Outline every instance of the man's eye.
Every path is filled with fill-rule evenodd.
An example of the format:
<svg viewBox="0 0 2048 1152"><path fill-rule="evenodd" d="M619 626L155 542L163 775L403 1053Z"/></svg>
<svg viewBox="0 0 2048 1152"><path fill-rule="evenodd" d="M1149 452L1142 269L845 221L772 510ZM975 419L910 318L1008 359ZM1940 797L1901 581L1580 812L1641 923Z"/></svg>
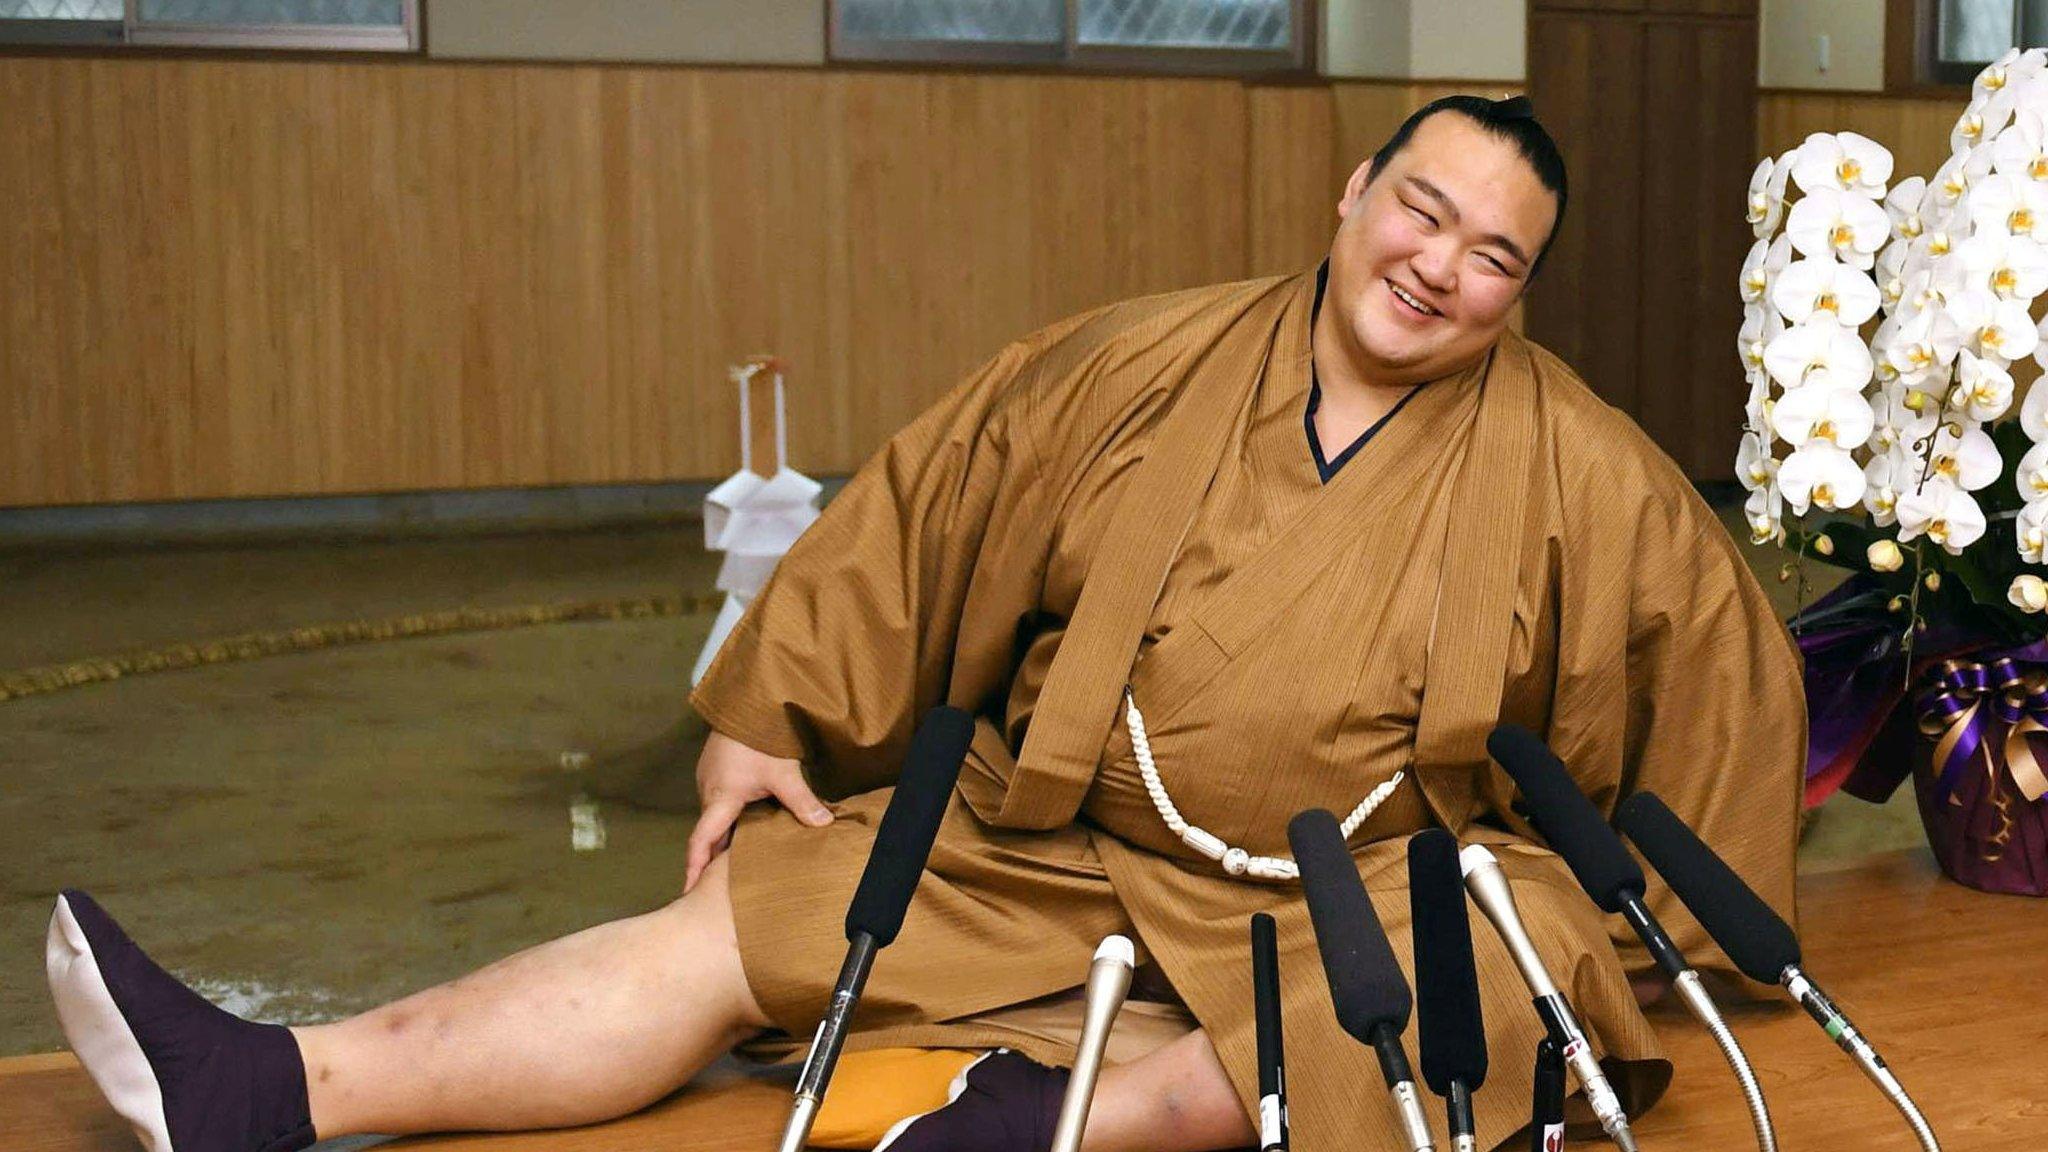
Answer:
<svg viewBox="0 0 2048 1152"><path fill-rule="evenodd" d="M1437 222L1436 218L1427 212L1413 205L1406 205L1411 212L1432 227L1436 226Z"/></svg>

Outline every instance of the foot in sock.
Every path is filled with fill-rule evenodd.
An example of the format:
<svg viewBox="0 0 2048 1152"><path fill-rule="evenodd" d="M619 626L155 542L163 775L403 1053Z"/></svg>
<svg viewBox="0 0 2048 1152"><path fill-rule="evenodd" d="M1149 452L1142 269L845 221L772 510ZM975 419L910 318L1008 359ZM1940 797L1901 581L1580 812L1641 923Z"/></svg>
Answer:
<svg viewBox="0 0 2048 1152"><path fill-rule="evenodd" d="M72 1049L114 1109L131 1125L148 1152L295 1152L314 1142L303 1064L296 1041L286 1027L247 1022L208 1003L152 962L89 896L69 889L58 898L46 945L46 969L59 1018Z"/></svg>
<svg viewBox="0 0 2048 1152"><path fill-rule="evenodd" d="M874 1152L1044 1152L1049 1149L1070 1074L1066 1069L1047 1067L1011 1050L999 1049L973 1062L952 1081L948 1104L933 1111L911 1117L893 1126Z"/></svg>

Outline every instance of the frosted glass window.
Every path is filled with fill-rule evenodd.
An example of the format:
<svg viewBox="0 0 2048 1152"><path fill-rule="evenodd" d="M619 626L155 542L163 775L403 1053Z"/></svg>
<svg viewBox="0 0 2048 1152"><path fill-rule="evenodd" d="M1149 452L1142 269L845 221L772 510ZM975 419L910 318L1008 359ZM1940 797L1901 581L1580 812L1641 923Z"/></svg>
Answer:
<svg viewBox="0 0 2048 1152"><path fill-rule="evenodd" d="M837 12L841 34L849 38L917 42L963 42L1057 44L1064 40L1064 0L839 0Z"/></svg>
<svg viewBox="0 0 2048 1152"><path fill-rule="evenodd" d="M1129 47L1207 48L1284 51L1292 47L1292 0L1079 0L1077 43Z"/></svg>
<svg viewBox="0 0 2048 1152"><path fill-rule="evenodd" d="M0 0L0 19L31 20L46 20L121 21L124 15L124 0Z"/></svg>
<svg viewBox="0 0 2048 1152"><path fill-rule="evenodd" d="M402 0L139 0L138 15L145 22L215 25L258 25L399 26L404 17Z"/></svg>
<svg viewBox="0 0 2048 1152"><path fill-rule="evenodd" d="M2016 0L1942 0L1938 20L1939 60L1945 63L1989 63L2016 45Z"/></svg>
<svg viewBox="0 0 2048 1152"><path fill-rule="evenodd" d="M1312 24L1313 0L829 0L831 57L839 60L885 60L1107 68L1121 71L1274 72L1309 68L1302 29Z"/></svg>

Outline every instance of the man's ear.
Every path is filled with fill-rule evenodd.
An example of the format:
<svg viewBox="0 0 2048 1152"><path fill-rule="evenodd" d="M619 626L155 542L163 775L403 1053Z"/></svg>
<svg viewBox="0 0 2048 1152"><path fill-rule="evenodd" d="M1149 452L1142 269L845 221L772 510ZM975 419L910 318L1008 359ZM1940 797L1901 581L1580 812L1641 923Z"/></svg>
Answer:
<svg viewBox="0 0 2048 1152"><path fill-rule="evenodd" d="M1337 208L1340 221L1348 218L1351 208L1364 192L1372 176L1374 161L1370 156L1356 168L1348 180Z"/></svg>

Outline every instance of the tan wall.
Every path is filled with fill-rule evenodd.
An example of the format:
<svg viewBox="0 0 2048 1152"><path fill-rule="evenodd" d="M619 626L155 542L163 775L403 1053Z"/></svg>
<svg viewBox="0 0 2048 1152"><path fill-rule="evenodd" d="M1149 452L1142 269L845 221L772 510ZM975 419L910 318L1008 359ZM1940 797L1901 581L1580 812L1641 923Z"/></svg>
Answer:
<svg viewBox="0 0 2048 1152"><path fill-rule="evenodd" d="M1882 89L1886 0L1761 0L1759 83L1768 87L1877 91ZM1824 35L1828 38L1829 65L1824 71L1819 65L1817 38Z"/></svg>
<svg viewBox="0 0 2048 1152"><path fill-rule="evenodd" d="M0 506L720 477L736 466L735 402L723 368L744 354L772 350L792 361L795 460L814 473L843 473L1001 343L1066 314L1123 296L1305 267L1326 247L1337 189L1351 165L1433 90L1397 84L1250 88L1236 81L815 70L38 56L0 59L0 337Z"/></svg>
<svg viewBox="0 0 2048 1152"><path fill-rule="evenodd" d="M463 0L425 0L426 50L431 57L456 58L716 62L750 64L822 64L825 59L824 0Z"/></svg>

